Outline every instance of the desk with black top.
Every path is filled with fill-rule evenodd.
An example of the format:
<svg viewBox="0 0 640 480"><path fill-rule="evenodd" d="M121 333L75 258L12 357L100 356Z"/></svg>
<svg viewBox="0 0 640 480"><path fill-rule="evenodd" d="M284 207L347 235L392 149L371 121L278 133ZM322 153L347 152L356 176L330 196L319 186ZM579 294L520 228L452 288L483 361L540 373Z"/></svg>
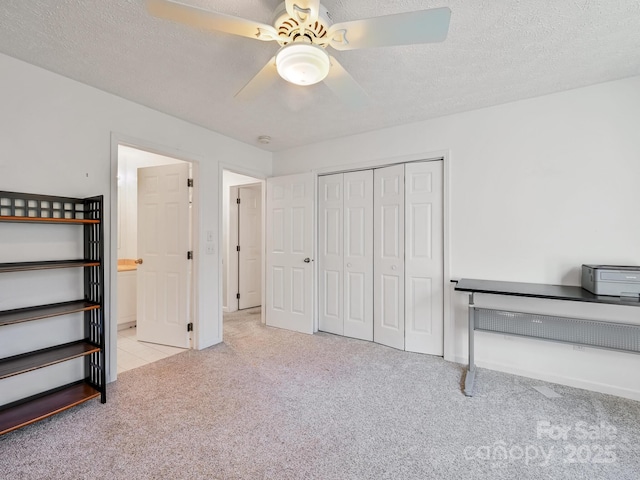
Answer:
<svg viewBox="0 0 640 480"><path fill-rule="evenodd" d="M469 293L469 364L465 379L464 394L472 397L475 378L476 368L474 362L474 331L480 331L519 336L633 353L640 353L640 325L591 320L480 308L474 306L474 294L488 294L582 302L627 306L640 306L640 297L620 297L595 295L577 286L553 285L467 279L455 281L455 290Z"/></svg>

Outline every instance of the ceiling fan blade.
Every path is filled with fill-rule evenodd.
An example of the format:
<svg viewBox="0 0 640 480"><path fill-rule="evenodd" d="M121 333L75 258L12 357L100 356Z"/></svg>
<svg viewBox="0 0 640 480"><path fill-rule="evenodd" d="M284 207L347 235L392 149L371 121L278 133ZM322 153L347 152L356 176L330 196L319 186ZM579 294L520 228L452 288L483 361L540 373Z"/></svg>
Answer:
<svg viewBox="0 0 640 480"><path fill-rule="evenodd" d="M204 29L247 37L265 41L277 40L277 30L272 26L237 17L211 11L169 0L146 0L147 9L149 13L155 16L191 26Z"/></svg>
<svg viewBox="0 0 640 480"><path fill-rule="evenodd" d="M331 67L327 76L324 81L328 88L347 105L352 108L361 108L369 104L370 100L367 94L355 80L333 56L330 56Z"/></svg>
<svg viewBox="0 0 640 480"><path fill-rule="evenodd" d="M334 24L330 28L328 34L331 46L338 50L348 50L386 46L405 45L438 42L445 40L448 32L451 10L447 7L404 13Z"/></svg>
<svg viewBox="0 0 640 480"><path fill-rule="evenodd" d="M293 18L300 23L308 24L315 22L319 16L320 0L286 0L285 4L287 12L291 18Z"/></svg>
<svg viewBox="0 0 640 480"><path fill-rule="evenodd" d="M267 63L241 90L236 93L234 97L239 100L246 101L250 100L258 96L269 88L279 76L276 68L275 55Z"/></svg>

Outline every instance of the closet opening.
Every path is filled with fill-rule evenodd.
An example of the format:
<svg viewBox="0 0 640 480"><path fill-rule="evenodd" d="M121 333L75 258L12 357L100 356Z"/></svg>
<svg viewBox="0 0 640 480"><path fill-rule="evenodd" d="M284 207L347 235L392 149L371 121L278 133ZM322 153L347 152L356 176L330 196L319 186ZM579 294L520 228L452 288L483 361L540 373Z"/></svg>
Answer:
<svg viewBox="0 0 640 480"><path fill-rule="evenodd" d="M384 167L321 175L318 180L318 304L319 330L383 344L403 350L443 356L444 345L443 160L410 162Z"/></svg>

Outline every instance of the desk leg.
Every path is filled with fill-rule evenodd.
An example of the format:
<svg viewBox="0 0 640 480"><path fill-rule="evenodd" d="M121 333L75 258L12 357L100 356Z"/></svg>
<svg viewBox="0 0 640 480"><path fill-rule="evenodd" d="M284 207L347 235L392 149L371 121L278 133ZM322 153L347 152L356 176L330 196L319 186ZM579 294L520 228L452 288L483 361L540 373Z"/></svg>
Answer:
<svg viewBox="0 0 640 480"><path fill-rule="evenodd" d="M474 342L475 318L474 295L472 292L469 297L468 317L468 339L469 345L468 352L469 360L468 369L465 378L464 392L466 396L473 396L473 389L474 387L476 370L474 358Z"/></svg>

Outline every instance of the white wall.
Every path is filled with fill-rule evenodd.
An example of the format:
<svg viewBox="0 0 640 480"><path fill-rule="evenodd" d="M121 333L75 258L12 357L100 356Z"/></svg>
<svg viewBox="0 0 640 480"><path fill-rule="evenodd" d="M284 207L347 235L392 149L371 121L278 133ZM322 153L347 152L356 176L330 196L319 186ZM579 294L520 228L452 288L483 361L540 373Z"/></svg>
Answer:
<svg viewBox="0 0 640 480"><path fill-rule="evenodd" d="M259 179L227 170L223 170L223 177L222 195L223 201L222 205L223 243L223 307L226 312L232 312L237 310L237 301L235 298L235 291L228 290L228 285L233 283L232 276L229 267L229 259L231 255L229 238L230 234L230 204L231 187L255 183L260 181ZM235 278L237 282L237 272Z"/></svg>
<svg viewBox="0 0 640 480"><path fill-rule="evenodd" d="M640 224L637 211L640 201L640 76L532 99L319 143L274 154L274 174L282 175L331 167L339 168L400 157L433 157L432 152L448 151L449 173L450 277L580 285L579 268L582 263L640 265ZM477 338L477 364L640 399L640 376L631 373L640 370L640 356L591 349L576 351L572 347L524 339L505 340L502 336L481 334ZM597 315L638 323L640 309L632 307L608 308L549 301L533 303L520 300L511 308L559 310L581 316ZM449 360L466 361L466 295L452 295L455 333L451 339ZM484 299L495 303L503 299Z"/></svg>
<svg viewBox="0 0 640 480"><path fill-rule="evenodd" d="M114 138L128 140L122 143L151 145L154 151L197 162L201 188L197 188L200 204L198 223L200 235L212 230L217 243L220 205L219 161L266 174L271 172L271 153L237 141L6 56L0 55L0 164L0 190L80 197L105 195L105 238L110 239L110 221L115 209L116 182ZM197 304L200 320L196 325L196 347L202 348L219 342L222 336L219 291L219 245L213 255L205 255L203 237L195 254L199 288ZM110 342L116 338L115 295L111 291L110 277L115 275L116 252L115 243L107 240L105 261L111 268L106 270L106 298L111 300L105 311L107 320L114 313L107 338ZM0 281L0 298L11 298L16 290L4 276ZM28 301L38 305L46 293L40 289L31 291ZM27 336L16 330L14 339L28 350ZM111 354L109 373L114 380L116 372L115 358ZM13 388L14 394L20 394L23 382ZM37 333L46 338L48 331L44 330Z"/></svg>

